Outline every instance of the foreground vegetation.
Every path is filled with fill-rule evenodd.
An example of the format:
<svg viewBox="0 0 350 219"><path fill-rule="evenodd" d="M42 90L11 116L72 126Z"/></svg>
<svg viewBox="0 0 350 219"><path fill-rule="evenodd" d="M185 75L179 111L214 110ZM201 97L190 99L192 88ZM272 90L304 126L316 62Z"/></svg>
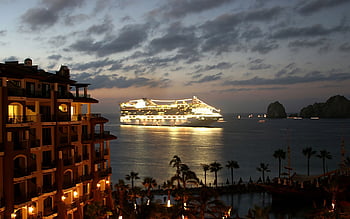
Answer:
<svg viewBox="0 0 350 219"><path fill-rule="evenodd" d="M223 169L222 164L216 161L209 164L201 164L204 174L204 181L200 180L195 172L192 171L189 166L182 162L181 158L176 155L169 161L169 166L174 169L174 174L169 180L158 186L157 180L151 177L144 177L142 183L143 187L135 186L135 182L140 179L139 174L132 171L124 177L130 184L121 179L114 186L113 196L115 203L115 208L109 218L160 218L164 219L171 218L198 218L202 219L207 218L241 218L232 207L227 205L219 199L220 195L229 193L256 192L264 192L263 187L257 186L257 183L265 184L271 183L270 179L265 177L270 170L268 163L262 163L255 169L262 174L258 182L254 183L250 180L246 185L241 180L236 183L233 181L234 170L240 168L238 162L233 160L227 161L225 167L230 170L231 178L231 182L227 182L225 187L217 187L218 172ZM308 174L309 176L309 162L312 157L316 157L321 158L324 174L326 170L326 160L332 158L331 154L325 150L322 150L318 153L310 147L306 147L302 152L305 156L307 161ZM329 205L315 206L315 213L309 218L341 218L336 210L329 208ZM252 206L242 218L269 218L270 210L270 206ZM278 159L278 166L279 170L277 179L286 174L281 172L282 161L286 159L287 152L281 149L277 149L273 154L273 158ZM106 216L106 209L99 209L98 202L88 206L88 215L97 215ZM327 191L335 197L341 191L335 182ZM206 177L208 172L214 173L214 181L213 186L208 187ZM154 195L161 195L166 195L162 203L158 200L154 200ZM350 159L349 157L344 161L344 165L350 166Z"/></svg>

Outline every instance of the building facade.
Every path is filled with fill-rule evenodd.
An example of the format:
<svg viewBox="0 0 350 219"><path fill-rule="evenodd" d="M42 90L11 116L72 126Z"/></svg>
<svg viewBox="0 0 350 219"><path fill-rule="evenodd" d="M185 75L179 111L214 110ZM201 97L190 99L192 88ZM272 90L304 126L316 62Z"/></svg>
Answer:
<svg viewBox="0 0 350 219"><path fill-rule="evenodd" d="M113 210L113 202L111 194L110 140L117 138L104 129L104 124L109 120L91 112L91 105L99 102L88 95L88 84L82 84L70 79L69 69L65 66L61 66L60 70L55 73L46 72L33 65L31 59L26 59L24 63L12 62L0 63L0 218L84 218L90 204L101 205L106 209Z"/></svg>

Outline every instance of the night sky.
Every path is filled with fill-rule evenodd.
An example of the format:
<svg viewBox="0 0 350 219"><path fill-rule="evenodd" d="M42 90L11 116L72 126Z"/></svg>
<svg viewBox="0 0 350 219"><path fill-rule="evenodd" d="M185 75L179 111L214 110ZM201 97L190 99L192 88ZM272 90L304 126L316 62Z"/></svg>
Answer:
<svg viewBox="0 0 350 219"><path fill-rule="evenodd" d="M17 60L21 63L27 58L31 58L34 64L49 72L55 72L63 65L67 65L71 70L71 79L90 84L89 93L101 102L92 109L99 112L113 112L118 110L118 102L145 97L156 99L181 99L196 96L226 113L233 112L265 112L269 103L278 101L284 105L287 112L297 112L304 106L318 102L325 102L329 97L339 94L350 98L350 0L295 0L291 1L279 0L104 0L0 0L0 62Z"/></svg>

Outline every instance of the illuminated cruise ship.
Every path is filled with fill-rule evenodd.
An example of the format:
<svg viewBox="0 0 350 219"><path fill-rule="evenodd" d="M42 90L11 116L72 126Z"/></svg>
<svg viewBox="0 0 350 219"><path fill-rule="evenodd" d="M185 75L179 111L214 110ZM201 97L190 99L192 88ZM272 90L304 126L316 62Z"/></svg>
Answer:
<svg viewBox="0 0 350 219"><path fill-rule="evenodd" d="M144 98L121 103L120 106L120 123L127 125L141 125L164 126L209 126L218 121L222 121L222 116L219 109L217 109L205 103L194 96L194 98L174 100L156 100Z"/></svg>

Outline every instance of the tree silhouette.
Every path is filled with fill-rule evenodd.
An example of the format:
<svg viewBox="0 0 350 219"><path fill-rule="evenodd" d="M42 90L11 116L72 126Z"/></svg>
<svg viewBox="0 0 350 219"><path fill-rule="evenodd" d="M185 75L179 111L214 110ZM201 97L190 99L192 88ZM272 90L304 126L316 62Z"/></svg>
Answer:
<svg viewBox="0 0 350 219"><path fill-rule="evenodd" d="M226 166L229 170L230 168L231 174L231 184L233 185L234 182L233 177L233 171L234 169L238 169L240 167L237 161L231 160L229 162L228 160Z"/></svg>
<svg viewBox="0 0 350 219"><path fill-rule="evenodd" d="M140 176L139 178L138 173L132 171L132 173L131 171L129 175L128 173L125 177L125 179L129 181L131 180L131 186L132 186L131 188L133 191L134 187L134 180L140 179Z"/></svg>
<svg viewBox="0 0 350 219"><path fill-rule="evenodd" d="M261 163L260 162L260 166L256 168L259 172L262 172L262 178L264 184L265 182L265 172L270 172L270 170L268 166L269 166L269 164Z"/></svg>
<svg viewBox="0 0 350 219"><path fill-rule="evenodd" d="M286 157L286 153L283 149L279 149L275 151L273 155L274 157L274 158L278 159L279 165L279 173L278 177L280 178L281 174L281 162L282 158L284 160Z"/></svg>
<svg viewBox="0 0 350 219"><path fill-rule="evenodd" d="M201 164L202 167L204 172L204 185L206 188L206 180L207 172L210 168L211 167L207 164Z"/></svg>
<svg viewBox="0 0 350 219"><path fill-rule="evenodd" d="M221 164L215 161L216 162L211 163L210 166L210 172L214 172L215 179L214 183L217 188L217 172L222 169L222 168Z"/></svg>
<svg viewBox="0 0 350 219"><path fill-rule="evenodd" d="M157 184L156 180L151 177L145 177L143 182L142 183L146 189L147 191L147 195L150 199L151 194L150 193L151 188L155 188L157 185Z"/></svg>
<svg viewBox="0 0 350 219"><path fill-rule="evenodd" d="M310 173L310 161L311 157L315 155L316 153L317 152L313 150L312 147L307 147L302 150L303 155L307 158L307 174L309 177Z"/></svg>
<svg viewBox="0 0 350 219"><path fill-rule="evenodd" d="M176 155L175 154L169 164L170 165L172 165L172 167L176 168L176 172L174 177L172 178L175 179L177 180L178 187L180 187L180 179L181 181L180 174L180 168L181 160L179 156Z"/></svg>
<svg viewBox="0 0 350 219"><path fill-rule="evenodd" d="M332 155L326 150L320 150L320 153L316 156L319 157L321 160L322 158L323 170L323 174L327 173L326 172L326 159L332 159Z"/></svg>

